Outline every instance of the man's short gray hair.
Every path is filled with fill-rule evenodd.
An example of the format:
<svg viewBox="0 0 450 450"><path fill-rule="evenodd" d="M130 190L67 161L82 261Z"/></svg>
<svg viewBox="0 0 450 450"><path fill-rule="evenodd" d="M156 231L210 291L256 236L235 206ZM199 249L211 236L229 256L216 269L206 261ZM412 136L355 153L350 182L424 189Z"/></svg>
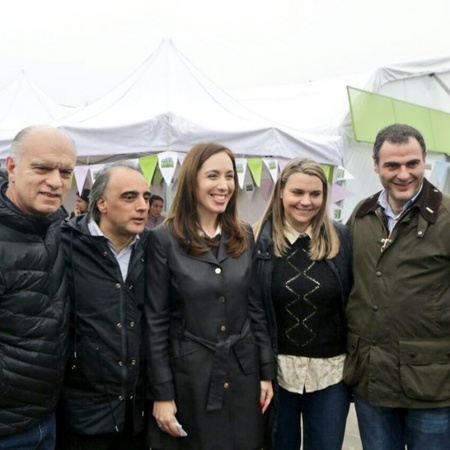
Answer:
<svg viewBox="0 0 450 450"><path fill-rule="evenodd" d="M100 170L96 176L94 183L92 186L89 197L88 219L92 218L98 224L100 221L101 214L98 208L97 202L104 193L106 189L108 183L110 179L111 171L116 167L125 167L136 171L142 174L142 172L138 166L134 164L127 162L119 162L106 166Z"/></svg>

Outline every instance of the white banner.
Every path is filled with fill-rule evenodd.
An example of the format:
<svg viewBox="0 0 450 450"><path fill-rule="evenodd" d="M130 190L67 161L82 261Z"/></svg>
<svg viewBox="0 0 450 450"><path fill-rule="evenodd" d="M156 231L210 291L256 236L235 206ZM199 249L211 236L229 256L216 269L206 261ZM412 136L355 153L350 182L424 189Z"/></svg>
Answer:
<svg viewBox="0 0 450 450"><path fill-rule="evenodd" d="M176 168L178 160L178 153L169 151L158 153L158 158L159 168L164 179L167 185L170 186L172 180L175 173Z"/></svg>
<svg viewBox="0 0 450 450"><path fill-rule="evenodd" d="M244 189L244 182L246 177L247 167L247 159L245 158L236 158L235 161L236 165L236 169L238 178L239 186L242 189Z"/></svg>
<svg viewBox="0 0 450 450"><path fill-rule="evenodd" d="M278 161L277 159L269 158L263 158L263 161L267 168L269 172L274 183L277 181L278 175Z"/></svg>
<svg viewBox="0 0 450 450"><path fill-rule="evenodd" d="M81 193L85 185L85 182L90 169L89 166L75 166L74 169L74 175L77 192Z"/></svg>
<svg viewBox="0 0 450 450"><path fill-rule="evenodd" d="M341 166L339 166L335 171L335 182L339 181L350 180L354 179L354 176L343 167Z"/></svg>

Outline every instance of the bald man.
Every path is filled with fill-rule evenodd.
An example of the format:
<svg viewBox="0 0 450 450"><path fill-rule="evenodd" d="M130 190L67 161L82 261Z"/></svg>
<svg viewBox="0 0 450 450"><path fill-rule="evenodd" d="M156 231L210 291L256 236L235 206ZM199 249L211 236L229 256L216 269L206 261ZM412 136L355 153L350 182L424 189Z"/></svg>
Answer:
<svg viewBox="0 0 450 450"><path fill-rule="evenodd" d="M63 254L60 244L60 224L67 214L61 207L70 188L76 157L75 144L67 134L55 128L47 126L32 126L20 131L12 142L10 155L6 160L7 175L0 184L0 449L46 450L54 448L55 434L54 410L59 396L67 350L68 310Z"/></svg>

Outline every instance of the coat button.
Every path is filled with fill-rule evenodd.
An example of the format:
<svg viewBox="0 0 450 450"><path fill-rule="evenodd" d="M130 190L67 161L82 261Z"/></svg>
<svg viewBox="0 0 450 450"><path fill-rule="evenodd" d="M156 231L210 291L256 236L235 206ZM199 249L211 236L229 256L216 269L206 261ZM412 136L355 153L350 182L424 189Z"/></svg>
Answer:
<svg viewBox="0 0 450 450"><path fill-rule="evenodd" d="M225 302L225 298L223 297L219 297L219 301L220 303L224 303Z"/></svg>
<svg viewBox="0 0 450 450"><path fill-rule="evenodd" d="M117 283L116 286L117 289L120 289L121 288L121 284L119 283Z"/></svg>
<svg viewBox="0 0 450 450"><path fill-rule="evenodd" d="M415 358L416 357L416 353L414 352L412 352L409 354L410 358Z"/></svg>
<svg viewBox="0 0 450 450"><path fill-rule="evenodd" d="M220 331L224 332L225 330L226 332L226 327L227 326L223 325L220 327Z"/></svg>
<svg viewBox="0 0 450 450"><path fill-rule="evenodd" d="M131 366L135 366L136 364L136 360L134 359L133 358L130 362Z"/></svg>
<svg viewBox="0 0 450 450"><path fill-rule="evenodd" d="M379 308L378 305L373 305L372 308L373 311L376 312L380 309Z"/></svg>
<svg viewBox="0 0 450 450"><path fill-rule="evenodd" d="M118 364L121 368L123 365L122 361L119 361Z"/></svg>
<svg viewBox="0 0 450 450"><path fill-rule="evenodd" d="M228 389L229 387L229 383L227 382L225 382L223 386L225 388L223 389Z"/></svg>
<svg viewBox="0 0 450 450"><path fill-rule="evenodd" d="M134 327L135 326L135 322L133 321L130 322L130 327Z"/></svg>
<svg viewBox="0 0 450 450"><path fill-rule="evenodd" d="M118 398L121 402L124 398L122 395L119 395Z"/></svg>
<svg viewBox="0 0 450 450"><path fill-rule="evenodd" d="M377 277L381 277L382 274L381 271L377 271L376 274Z"/></svg>
<svg viewBox="0 0 450 450"><path fill-rule="evenodd" d="M216 266L215 271L216 274L220 274L221 272L221 268L217 267Z"/></svg>
<svg viewBox="0 0 450 450"><path fill-rule="evenodd" d="M117 323L116 326L118 329L122 328L122 324L121 323Z"/></svg>

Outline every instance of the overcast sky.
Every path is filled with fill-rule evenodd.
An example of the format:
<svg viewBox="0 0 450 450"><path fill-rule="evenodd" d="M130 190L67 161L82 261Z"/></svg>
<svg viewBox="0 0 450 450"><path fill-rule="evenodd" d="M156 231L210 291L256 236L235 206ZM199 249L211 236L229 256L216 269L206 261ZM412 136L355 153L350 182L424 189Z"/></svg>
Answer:
<svg viewBox="0 0 450 450"><path fill-rule="evenodd" d="M0 15L0 89L23 68L35 83L58 103L77 105L92 101L108 92L147 59L156 50L162 38L171 38L178 49L209 78L225 90L267 85L290 84L376 69L380 66L440 56L450 56L450 0L225 0L12 0L2 2L3 9Z"/></svg>

